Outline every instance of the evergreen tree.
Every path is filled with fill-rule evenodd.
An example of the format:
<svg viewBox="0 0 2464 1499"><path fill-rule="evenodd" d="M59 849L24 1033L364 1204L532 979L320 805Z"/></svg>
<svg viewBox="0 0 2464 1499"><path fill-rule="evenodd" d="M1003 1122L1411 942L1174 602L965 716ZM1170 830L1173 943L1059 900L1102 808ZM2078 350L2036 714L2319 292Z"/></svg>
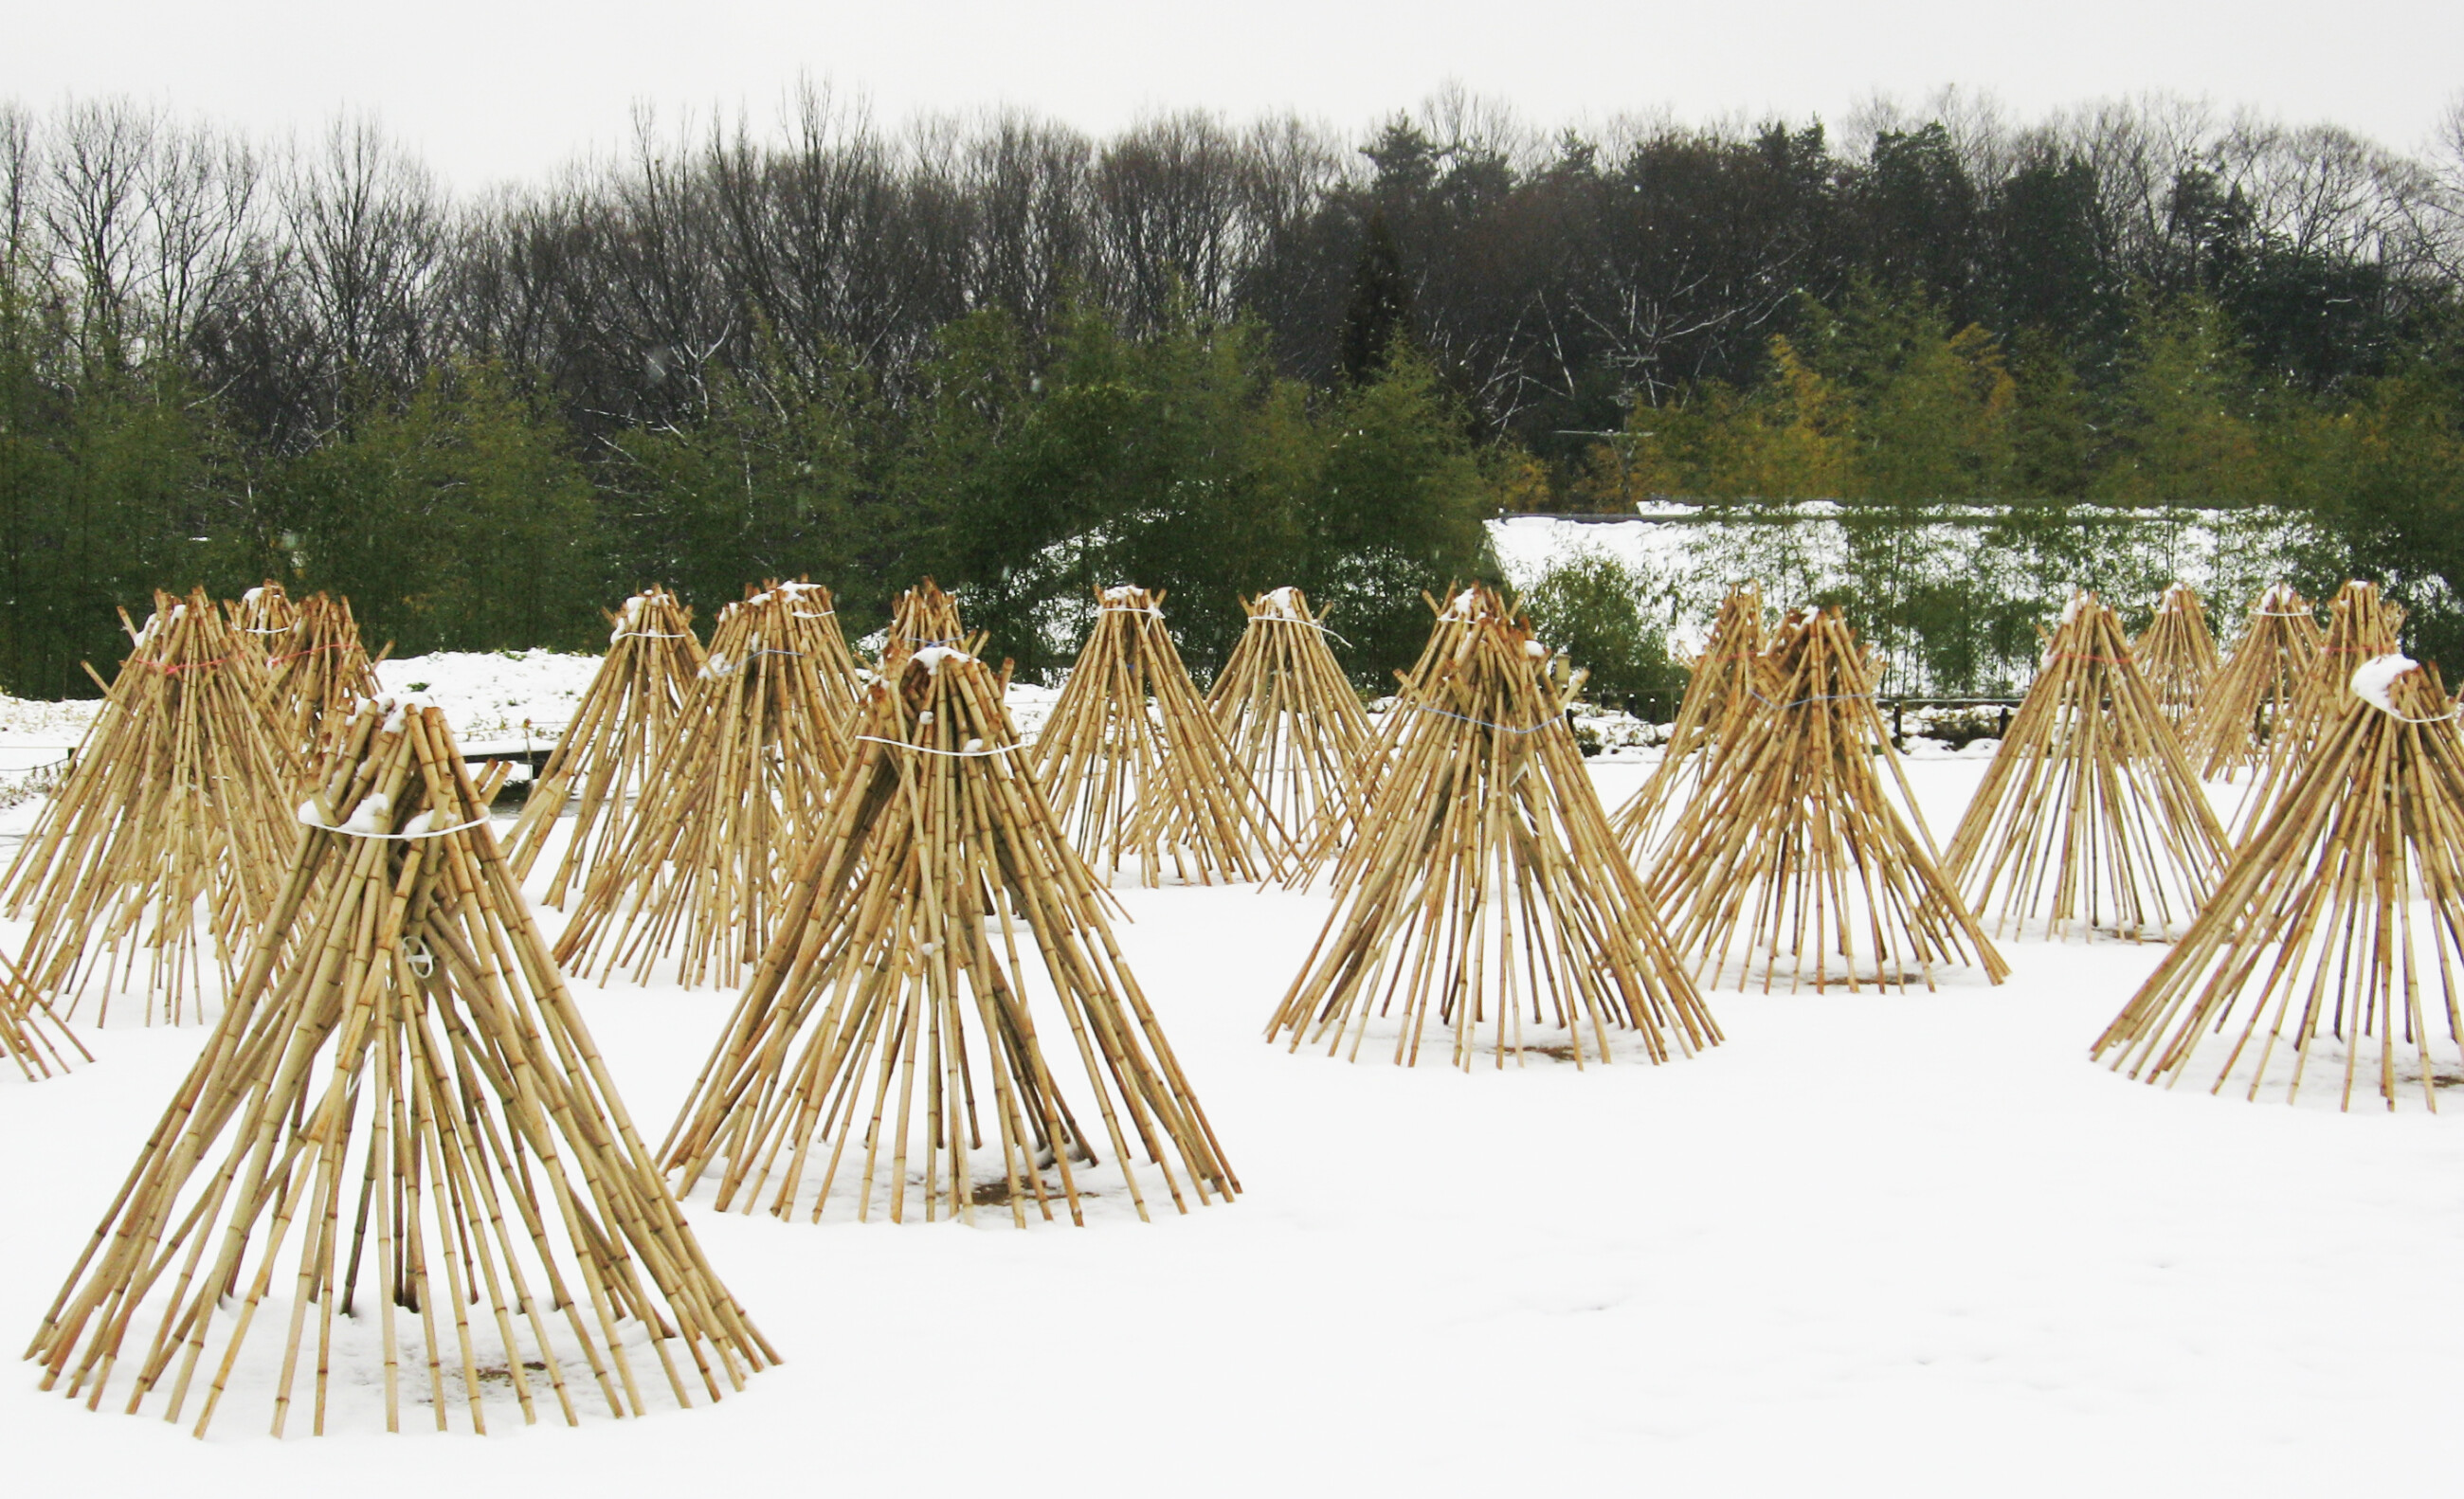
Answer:
<svg viewBox="0 0 2464 1499"><path fill-rule="evenodd" d="M1412 297L1401 254L1383 203L1372 209L1364 231L1344 322L1341 369L1348 383L1356 386L1370 382L1384 367L1397 341L1409 337Z"/></svg>

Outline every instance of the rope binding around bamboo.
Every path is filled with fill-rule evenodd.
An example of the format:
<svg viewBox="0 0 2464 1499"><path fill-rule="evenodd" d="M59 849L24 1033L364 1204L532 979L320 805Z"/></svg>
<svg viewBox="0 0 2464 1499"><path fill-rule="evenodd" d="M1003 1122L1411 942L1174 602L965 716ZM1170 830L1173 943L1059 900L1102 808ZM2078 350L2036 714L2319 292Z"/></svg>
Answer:
<svg viewBox="0 0 2464 1499"><path fill-rule="evenodd" d="M1110 895L1061 832L1001 702L1006 677L979 659L980 641L910 650L871 689L851 761L783 905L776 933L661 1153L688 1196L705 1175L716 1174L715 1206L788 1216L852 1197L856 1215L974 1221L978 1207L1001 1207L1019 1226L1065 1208L1073 1223L1113 1171L1129 1206L1145 1219L1152 1187L1133 1162L1142 1156L1177 1209L1233 1197L1240 1185L1109 925ZM1084 1086L1065 1090L1066 1053L1075 1053Z"/></svg>
<svg viewBox="0 0 2464 1499"><path fill-rule="evenodd" d="M2413 1088L2433 1113L2442 1073L2431 1050L2431 1030L2442 1024L2452 1048L2445 1077L2464 1055L2459 982L2464 981L2464 748L2453 707L2431 671L2392 653L2362 664L2348 674L2345 700L2288 791L2241 848L2202 913L2096 1043L2091 1053L2130 1077L2169 1087L2212 1068L2211 1092L2246 1079L2244 1096L2255 1101L2280 1075L2285 1102L2294 1103L2320 1062L2346 1110L2361 1088L2373 1088L2390 1111Z"/></svg>
<svg viewBox="0 0 2464 1499"><path fill-rule="evenodd" d="M370 704L356 715L325 781L297 810L296 856L230 1003L42 1322L28 1355L42 1364L41 1385L97 1404L124 1374L130 1414L152 1402L203 1438L229 1392L270 1388L272 1433L376 1421L398 1432L408 1403L447 1430L458 1406L474 1433L509 1402L529 1422L546 1407L571 1424L593 1406L622 1418L718 1398L777 1357L712 1270L625 1109L489 829L487 782L475 785L437 710ZM250 1334L271 1323L274 1346L250 1356Z"/></svg>
<svg viewBox="0 0 2464 1499"><path fill-rule="evenodd" d="M2040 919L2057 939L2077 929L2114 931L2126 937L2164 937L2190 919L2224 869L2231 847L2151 685L2140 673L2116 614L2091 592L2075 594L2046 644L2040 667L1952 838L1943 868L1973 910L1993 915L1995 936Z"/></svg>
<svg viewBox="0 0 2464 1499"><path fill-rule="evenodd" d="M1425 655L1396 713L1403 721L1358 837L1335 869L1335 910L1266 1028L1268 1036L1355 1059L1376 1027L1392 1025L1392 1060L1414 1065L1432 1024L1447 1033L1448 1061L1468 1070L1485 1050L1499 1069L1537 1053L1583 1065L1612 1060L1619 1034L1655 1064L1715 1044L1721 1036L1663 932L1640 880L1619 851L1563 713L1582 682L1492 590L1478 586L1455 597L1435 625L1441 653Z"/></svg>

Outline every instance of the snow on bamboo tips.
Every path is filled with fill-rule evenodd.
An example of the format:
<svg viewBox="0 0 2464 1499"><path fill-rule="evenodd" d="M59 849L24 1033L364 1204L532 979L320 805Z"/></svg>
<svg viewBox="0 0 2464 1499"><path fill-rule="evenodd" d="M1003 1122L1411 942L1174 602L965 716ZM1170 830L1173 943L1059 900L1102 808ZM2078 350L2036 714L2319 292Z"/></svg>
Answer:
<svg viewBox="0 0 2464 1499"><path fill-rule="evenodd" d="M2131 648L2134 663L2155 695L2166 719L2179 738L2189 736L2219 669L2219 656L2196 590L2177 581L2158 598L2150 624Z"/></svg>
<svg viewBox="0 0 2464 1499"><path fill-rule="evenodd" d="M2395 653L2405 610L2388 603L2372 584L2350 580L2329 603L2327 624L2316 650L2292 681L2290 702L2274 722L2253 781L2233 817L2232 828L2237 842L2247 840L2298 782L2316 745L2342 716L2352 673L2361 663Z"/></svg>
<svg viewBox="0 0 2464 1499"><path fill-rule="evenodd" d="M2044 660L1951 841L1944 868L1976 912L1997 909L1995 934L2041 916L2057 938L2076 923L2130 937L2158 936L2191 917L2224 869L2231 848L2152 688L2139 673L2116 615L2092 593L2076 594L2046 645Z"/></svg>
<svg viewBox="0 0 2464 1499"><path fill-rule="evenodd" d="M621 609L606 616L611 626L608 650L507 841L507 858L517 878L526 879L550 833L568 805L576 807L571 830L542 903L561 910L567 891L606 859L617 840L626 810L647 795L654 761L671 737L706 658L692 629L692 612L666 589L654 587L627 600Z"/></svg>
<svg viewBox="0 0 2464 1499"><path fill-rule="evenodd" d="M1622 847L1637 860L1645 863L1662 814L1672 805L1682 806L1705 781L1711 761L1736 736L1738 727L1753 706L1751 692L1756 662L1767 635L1764 607L1758 585L1749 582L1734 586L1720 608L1702 654L1696 660L1658 766L1616 815L1614 824Z"/></svg>
<svg viewBox="0 0 2464 1499"><path fill-rule="evenodd" d="M297 611L280 582L271 579L245 591L239 599L223 605L231 628L241 637L241 645L253 647L260 660L269 659L280 650L280 643L288 638L296 623Z"/></svg>
<svg viewBox="0 0 2464 1499"><path fill-rule="evenodd" d="M2188 732L2189 758L2204 780L2234 781L2242 772L2256 769L2264 762L2270 743L2287 727L2297 684L2318 654L2321 633L2311 604L2280 582L2263 591L2251 606L2244 628Z"/></svg>
<svg viewBox="0 0 2464 1499"><path fill-rule="evenodd" d="M764 949L792 870L794 849L818 822L832 776L847 762L846 725L830 708L788 591L763 588L721 611L706 659L649 777L649 793L632 805L608 854L592 870L584 894L556 949L558 961L606 976L623 967L641 981L665 954L677 951L679 979L688 986L733 982Z"/></svg>
<svg viewBox="0 0 2464 1499"><path fill-rule="evenodd" d="M298 810L297 856L226 1011L34 1337L43 1384L99 1404L115 1376L125 1375L131 1414L152 1401L203 1437L227 1395L268 1396L273 1432L375 1421L399 1431L407 1400L446 1430L458 1404L475 1432L509 1402L529 1422L544 1404L570 1423L587 1409L627 1416L718 1397L776 1358L711 1269L626 1112L489 831L487 807L436 710L369 706L357 715L323 783ZM244 1358L252 1330L277 1328L272 1346Z"/></svg>
<svg viewBox="0 0 2464 1499"><path fill-rule="evenodd" d="M1121 585L1099 591L1092 630L1035 744L1037 777L1064 828L1083 855L1107 875L1117 871L1125 854L1137 855L1141 882L1156 886L1167 866L1183 882L1253 881L1280 873L1289 849L1287 832L1266 810L1258 788L1232 755L1192 683L1163 623L1160 593Z"/></svg>
<svg viewBox="0 0 2464 1499"><path fill-rule="evenodd" d="M96 1024L105 1021L115 993L140 993L145 1018L178 1023L204 1015L206 956L200 950L199 911L226 988L258 917L275 895L297 836L287 809L297 761L264 716L265 677L261 662L200 589L185 601L161 593L146 627L130 629L134 647L78 750L66 781L45 807L7 873L7 915L33 922L20 958L26 979L72 1016L87 991L97 992Z"/></svg>
<svg viewBox="0 0 2464 1499"><path fill-rule="evenodd" d="M938 646L957 648L967 644L956 603L929 577L902 593L893 605L891 620L885 636L879 664L885 675L918 650Z"/></svg>
<svg viewBox="0 0 2464 1499"><path fill-rule="evenodd" d="M1133 1158L1143 1155L1177 1207L1231 1197L1239 1185L1144 996L1116 951L1094 875L1060 834L1002 706L1003 677L956 647L922 646L872 688L852 761L783 906L777 933L661 1154L688 1195L705 1173L717 1173L717 1207L792 1215L808 1197L815 1220L834 1199L854 1198L855 1214L973 1220L977 1206L1001 1206L1018 1225L1064 1207L1076 1223L1110 1163L1128 1201L1144 1219L1150 1191ZM1035 1010L1084 1071L1074 1109L1041 1041Z"/></svg>
<svg viewBox="0 0 2464 1499"><path fill-rule="evenodd" d="M1650 885L1677 943L1719 982L1742 936L1737 981L1749 984L1758 960L1766 991L1784 970L1792 986L1933 983L1935 965L1972 960L1997 984L2009 970L1944 875L1873 699L1871 661L1837 609L1790 614L1759 659L1751 693L1755 706L1666 840ZM1908 815L1896 808L1876 767L1886 766Z"/></svg>
<svg viewBox="0 0 2464 1499"><path fill-rule="evenodd" d="M92 1058L7 956L0 953L0 1062L11 1064L28 1081L41 1080L66 1070L69 1063L61 1047L89 1062Z"/></svg>
<svg viewBox="0 0 2464 1499"><path fill-rule="evenodd" d="M2093 1053L2132 1077L2169 1086L2191 1074L2196 1053L2206 1048L2214 1092L2246 1078L2246 1097L2255 1100L2279 1064L2287 1103L2295 1101L2316 1059L2348 1110L2358 1085L2373 1088L2390 1109L2413 1087L2434 1112L2438 1078L2429 1032L2441 1020L2457 1053L2464 1053L2458 974L2464 974L2464 749L2453 707L2431 672L2392 653L2352 671L2338 716L2263 826L2243 845L2200 915L2096 1044Z"/></svg>
<svg viewBox="0 0 2464 1499"><path fill-rule="evenodd" d="M1316 841L1323 821L1338 824L1329 834L1338 843L1349 840L1350 823L1364 801L1361 760L1374 735L1361 704L1328 644L1329 632L1299 589L1287 586L1243 602L1248 624L1205 700L1234 761L1261 792L1277 823L1295 837Z"/></svg>
<svg viewBox="0 0 2464 1499"><path fill-rule="evenodd" d="M1392 1060L1413 1065L1432 1021L1448 1031L1448 1061L1468 1069L1485 1049L1500 1067L1533 1050L1582 1063L1611 1059L1615 1032L1632 1032L1654 1063L1716 1042L1720 1035L1664 936L1639 878L1619 852L1562 712L1578 684L1551 676L1551 655L1487 588L1459 594L1438 620L1444 651L1424 661L1401 704L1397 753L1335 874L1336 909L1269 1025L1268 1036L1356 1058L1374 1027L1392 1025Z"/></svg>

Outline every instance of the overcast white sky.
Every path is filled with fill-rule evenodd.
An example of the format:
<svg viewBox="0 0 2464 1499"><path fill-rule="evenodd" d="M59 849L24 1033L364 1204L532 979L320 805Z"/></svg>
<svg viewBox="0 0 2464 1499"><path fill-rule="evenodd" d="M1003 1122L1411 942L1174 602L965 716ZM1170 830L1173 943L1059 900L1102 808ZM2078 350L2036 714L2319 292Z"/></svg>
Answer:
<svg viewBox="0 0 2464 1499"><path fill-rule="evenodd" d="M69 95L126 94L262 130L310 129L342 109L373 113L461 187L529 175L622 138L635 101L705 117L715 108L767 122L800 73L869 99L877 118L893 121L920 110L1020 104L1101 132L1160 108L1205 107L1238 117L1291 109L1350 128L1418 101L1451 77L1542 122L1664 107L1683 118L1818 114L1835 121L1876 91L1917 101L1947 83L1993 94L2018 118L2094 99L2160 88L2300 121L2331 119L2402 148L2420 147L2464 81L2464 0L2349 0L2297 6L2262 0L2047 0L2017 6L1984 0L1437 0L1371 5L1331 0L1254 0L1198 5L1113 0L773 3L769 0L403 0L384 6L290 0L13 0L0 28L0 96L41 107Z"/></svg>

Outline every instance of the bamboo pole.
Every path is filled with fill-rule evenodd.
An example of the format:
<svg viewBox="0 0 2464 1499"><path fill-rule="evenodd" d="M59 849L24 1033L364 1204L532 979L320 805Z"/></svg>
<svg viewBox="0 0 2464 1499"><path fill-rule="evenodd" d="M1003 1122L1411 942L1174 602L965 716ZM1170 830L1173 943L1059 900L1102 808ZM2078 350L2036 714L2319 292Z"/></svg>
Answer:
<svg viewBox="0 0 2464 1499"><path fill-rule="evenodd" d="M2192 916L2221 874L2232 849L2150 683L2140 674L2116 615L2092 593L2076 594L2048 640L2040 668L1953 837L1943 868L1973 911L1995 913L1995 937L2040 918L2056 939L2073 929L2113 930L2131 939L2164 936Z"/></svg>
<svg viewBox="0 0 2464 1499"><path fill-rule="evenodd" d="M1313 612L1301 590L1287 586L1242 602L1249 623L1206 696L1206 705L1232 758L1261 793L1277 824L1310 845L1327 838L1338 847L1351 842L1357 813L1365 802L1362 761L1375 733L1329 644L1324 611Z"/></svg>
<svg viewBox="0 0 2464 1499"><path fill-rule="evenodd" d="M1375 1028L1391 1025L1391 1059L1414 1065L1433 1022L1448 1035L1448 1061L1467 1070L1484 1052L1500 1068L1535 1050L1582 1065L1612 1060L1614 1032L1631 1032L1653 1063L1717 1043L1719 1033L1663 933L1649 895L1620 852L1562 713L1581 682L1551 677L1550 653L1493 591L1474 587L1441 608L1430 650L1408 676L1394 761L1379 781L1357 839L1335 869L1336 910L1268 1025L1267 1036L1355 1058Z"/></svg>
<svg viewBox="0 0 2464 1499"><path fill-rule="evenodd" d="M857 1216L974 1219L978 1206L1001 1206L1017 1225L1064 1208L1079 1223L1108 1152L1127 1201L1143 1219L1153 1185L1133 1164L1142 1155L1177 1208L1231 1197L1240 1188L1148 1003L1114 945L1096 877L1063 836L1001 702L1005 679L977 658L981 641L908 650L871 689L853 756L785 901L777 931L661 1152L688 1196L706 1174L716 1175L716 1207L750 1212L760 1202L781 1218L851 1200ZM1038 1032L1039 1009L1080 1061L1085 1086L1073 1107Z"/></svg>
<svg viewBox="0 0 2464 1499"><path fill-rule="evenodd" d="M649 794L633 804L612 847L591 871L584 894L555 949L557 960L583 972L596 966L603 981L622 967L640 981L671 952L683 984L731 983L762 955L792 872L795 849L820 821L831 780L847 761L847 726L828 705L803 626L794 617L799 594L764 586L720 613L700 672L649 775Z"/></svg>
<svg viewBox="0 0 2464 1499"><path fill-rule="evenodd" d="M37 1081L64 1072L70 1064L62 1048L87 1062L94 1060L6 953L0 953L0 1060L14 1066L24 1080Z"/></svg>
<svg viewBox="0 0 2464 1499"><path fill-rule="evenodd" d="M1156 886L1167 868L1183 882L1255 881L1282 874L1291 852L1289 839L1246 770L1234 757L1195 689L1161 619L1161 594L1122 585L1099 591L1095 626L1034 745L1037 777L1075 848L1107 877L1117 872L1125 854L1138 857L1141 883Z"/></svg>
<svg viewBox="0 0 2464 1499"><path fill-rule="evenodd" d="M612 853L626 811L646 797L658 753L665 747L705 662L704 650L692 630L692 611L664 588L653 587L627 599L619 610L609 614L609 649L506 841L508 862L518 879L527 879L550 831L569 805L575 808L572 829L541 903L561 910L568 893Z"/></svg>
<svg viewBox="0 0 2464 1499"><path fill-rule="evenodd" d="M231 628L223 613L199 589L184 601L160 593L147 625L129 628L133 647L69 770L5 876L6 915L33 923L20 957L25 978L71 1018L92 993L95 1024L104 1024L115 993L142 994L143 1017L176 1024L204 1016L208 961L199 942L199 911L225 988L277 885L294 841L287 793L297 779L297 760L263 713L266 678L259 654Z"/></svg>
<svg viewBox="0 0 2464 1499"><path fill-rule="evenodd" d="M1650 876L1678 948L1696 955L1697 972L1719 983L1734 951L1739 983L1749 982L1758 964L1766 992L1785 971L1791 987L1933 984L1936 965L1967 960L1997 984L2009 971L1945 874L1873 700L1871 659L1836 609L1788 615L1756 663L1751 712L1737 728L1735 741L1714 761L1705 786L1683 808ZM1909 815L1900 815L1876 766L1886 768Z"/></svg>
<svg viewBox="0 0 2464 1499"><path fill-rule="evenodd" d="M2220 671L2218 651L2207 623L2199 594L2186 584L2175 582L2158 599L2149 627L2130 648L2133 659L2177 736L2189 736L2210 689Z"/></svg>
<svg viewBox="0 0 2464 1499"><path fill-rule="evenodd" d="M306 805L286 883L231 1002L32 1342L43 1384L98 1406L117 1376L129 1373L127 1411L159 1400L163 1415L205 1437L260 1322L284 1327L275 1358L260 1356L244 1384L273 1375L272 1432L289 1431L305 1383L308 1429L322 1433L333 1388L335 1323L378 1317L382 1369L339 1372L349 1385L381 1372L386 1427L399 1431L407 1393L446 1430L455 1405L484 1433L489 1402L512 1401L527 1422L549 1393L569 1423L593 1403L621 1418L705 1395L714 1400L777 1357L714 1274L626 1112L494 841L483 801L436 710L365 706L350 722L341 752Z"/></svg>
<svg viewBox="0 0 2464 1499"><path fill-rule="evenodd" d="M2259 828L2242 844L2206 908L2093 1047L2091 1054L2129 1076L2170 1087L2189 1075L2202 1049L2214 1069L2211 1092L2246 1076L2245 1097L2255 1100L2280 1073L2287 1103L2296 1102L2314 1060L2325 1063L2344 1109L2366 1084L2393 1110L2400 1093L2415 1089L2434 1113L2438 1076L2430 1043L2434 1019L2464 1057L2457 978L2464 955L2464 754L2453 707L2431 671L2392 653L2351 672L2337 716Z"/></svg>

